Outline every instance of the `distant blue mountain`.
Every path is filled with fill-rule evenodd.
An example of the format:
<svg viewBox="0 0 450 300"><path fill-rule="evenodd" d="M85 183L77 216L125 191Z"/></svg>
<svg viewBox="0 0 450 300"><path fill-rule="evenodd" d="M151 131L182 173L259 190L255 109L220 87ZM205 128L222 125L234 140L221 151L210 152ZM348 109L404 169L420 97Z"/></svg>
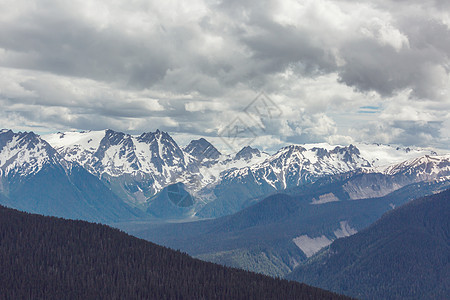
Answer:
<svg viewBox="0 0 450 300"><path fill-rule="evenodd" d="M193 197L187 192L183 183L177 183L168 186L158 193L150 198L149 197L148 203L147 213L153 216L164 220L184 218L188 217L194 213L194 205L195 203Z"/></svg>
<svg viewBox="0 0 450 300"><path fill-rule="evenodd" d="M96 177L77 164L65 161L48 143L33 133L13 133L9 131L0 132L0 151L2 163L0 182L0 203L14 208L29 212L75 219L79 219L107 223L141 218L146 214L127 205L109 189Z"/></svg>
<svg viewBox="0 0 450 300"><path fill-rule="evenodd" d="M327 246L335 239L353 234L375 222L382 214L421 195L428 195L449 187L449 182L420 183L408 185L385 196L358 200L352 200L344 188L354 180L358 182L367 176L367 181L374 183L373 174L358 175L348 178L343 177L330 183L326 180L307 185L302 188L270 196L234 214L216 219L186 223L130 226L124 229L135 235L160 244L184 251L199 258L231 266L283 277L323 247Z"/></svg>

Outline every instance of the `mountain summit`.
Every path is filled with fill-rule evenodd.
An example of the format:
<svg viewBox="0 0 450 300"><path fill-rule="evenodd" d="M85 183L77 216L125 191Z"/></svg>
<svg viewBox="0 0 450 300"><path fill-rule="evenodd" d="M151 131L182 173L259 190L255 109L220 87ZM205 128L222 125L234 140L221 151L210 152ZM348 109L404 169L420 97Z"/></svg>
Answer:
<svg viewBox="0 0 450 300"><path fill-rule="evenodd" d="M248 160L252 159L255 156L261 157L261 153L258 149L250 147L251 146L246 146L240 150L234 157L235 160L242 160L240 159Z"/></svg>
<svg viewBox="0 0 450 300"><path fill-rule="evenodd" d="M205 159L217 159L220 157L221 153L210 143L205 139L201 138L197 140L192 140L184 149L184 151L192 156L196 159L200 161L204 160Z"/></svg>

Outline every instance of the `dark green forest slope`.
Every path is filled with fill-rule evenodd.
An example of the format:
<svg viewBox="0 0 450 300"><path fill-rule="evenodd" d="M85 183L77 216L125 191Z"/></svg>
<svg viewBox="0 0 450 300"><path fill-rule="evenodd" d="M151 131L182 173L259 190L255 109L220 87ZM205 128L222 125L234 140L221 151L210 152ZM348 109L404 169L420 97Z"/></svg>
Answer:
<svg viewBox="0 0 450 300"><path fill-rule="evenodd" d="M415 200L399 208L385 214L381 219L371 226L350 237L336 240L328 248L310 259L308 263L299 267L286 277L363 299L450 299L450 189L441 193Z"/></svg>
<svg viewBox="0 0 450 300"><path fill-rule="evenodd" d="M67 220L24 213L0 206L0 297L7 299L238 299L346 299L346 297L298 283L269 277L200 261L183 254L128 235L120 231L107 226L79 221Z"/></svg>

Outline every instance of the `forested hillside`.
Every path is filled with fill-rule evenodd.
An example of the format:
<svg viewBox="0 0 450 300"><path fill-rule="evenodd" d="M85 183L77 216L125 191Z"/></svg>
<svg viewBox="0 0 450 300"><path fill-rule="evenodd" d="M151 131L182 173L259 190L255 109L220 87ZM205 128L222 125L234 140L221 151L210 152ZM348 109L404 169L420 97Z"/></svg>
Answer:
<svg viewBox="0 0 450 300"><path fill-rule="evenodd" d="M288 278L297 280L356 297L366 299L450 299L450 189L441 193L415 200L408 204L387 213L378 221L367 229L347 238L337 240L330 245L329 249L318 254L310 259L308 263L297 268Z"/></svg>
<svg viewBox="0 0 450 300"><path fill-rule="evenodd" d="M247 208L235 214L216 219L185 223L154 224L138 223L118 224L122 229L134 235L159 244L184 251L198 258L232 267L236 267L269 275L282 277L291 272L293 268L308 259L302 251L293 241L297 237L304 235L314 238L323 235L333 240L337 238L334 232L340 229L343 222L356 230L362 230L377 220L387 211L418 197L431 194L450 186L447 182L409 185L381 198L364 199L355 201L347 201L341 188L343 184L339 182L328 184L314 184L303 190L292 191L290 195L282 194L277 194L270 196ZM335 195L343 200L315 205L311 203L322 195Z"/></svg>
<svg viewBox="0 0 450 300"><path fill-rule="evenodd" d="M347 299L338 295L302 284L269 277L200 261L183 254L128 235L120 231L107 226L79 221L67 220L24 213L0 206L0 294L2 298L11 299L242 299Z"/></svg>

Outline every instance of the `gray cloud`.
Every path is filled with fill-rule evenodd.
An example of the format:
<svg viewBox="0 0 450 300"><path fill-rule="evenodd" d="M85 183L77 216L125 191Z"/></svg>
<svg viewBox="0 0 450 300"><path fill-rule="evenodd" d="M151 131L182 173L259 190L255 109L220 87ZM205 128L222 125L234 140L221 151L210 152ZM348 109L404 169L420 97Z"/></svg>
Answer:
<svg viewBox="0 0 450 300"><path fill-rule="evenodd" d="M109 127L130 132L153 130L158 127L180 135L204 135L213 137L252 101L259 91L264 90L275 100L283 112L282 116L273 120L261 119L259 124L250 124L256 131L263 124L259 140L262 145L283 142L344 141L378 139L382 142L408 144L431 144L448 148L448 138L438 126L446 126L446 109L450 109L450 25L448 1L402 1L386 0L377 2L333 0L301 1L192 1L188 5L181 1L158 3L151 1L116 2L100 1L95 2L46 0L33 4L23 1L6 1L0 5L0 103L5 109L0 112L0 126L20 129L40 127L44 131L72 129L97 129ZM380 108L373 114L360 114L359 107L375 106Z"/></svg>
<svg viewBox="0 0 450 300"><path fill-rule="evenodd" d="M440 133L439 131L442 126L442 122L438 121L434 122L432 121L428 122L422 121L391 121L384 123L372 123L357 132L365 141L374 142L393 143L407 145L413 145L427 147L438 147L443 144L435 142L440 139ZM387 134L389 131L390 135Z"/></svg>
<svg viewBox="0 0 450 300"><path fill-rule="evenodd" d="M8 26L3 26L0 35L0 45L12 53L7 55L3 66L46 71L56 74L90 78L105 81L111 81L122 80L130 85L145 86L150 86L155 82L163 78L169 66L169 58L162 45L152 44L152 40L159 40L151 36L147 36L145 41L125 36L122 32L106 30L99 32L78 20L74 20L69 17L57 16L62 19L55 20L45 15L32 15L27 26L23 24L13 24L12 28Z"/></svg>

